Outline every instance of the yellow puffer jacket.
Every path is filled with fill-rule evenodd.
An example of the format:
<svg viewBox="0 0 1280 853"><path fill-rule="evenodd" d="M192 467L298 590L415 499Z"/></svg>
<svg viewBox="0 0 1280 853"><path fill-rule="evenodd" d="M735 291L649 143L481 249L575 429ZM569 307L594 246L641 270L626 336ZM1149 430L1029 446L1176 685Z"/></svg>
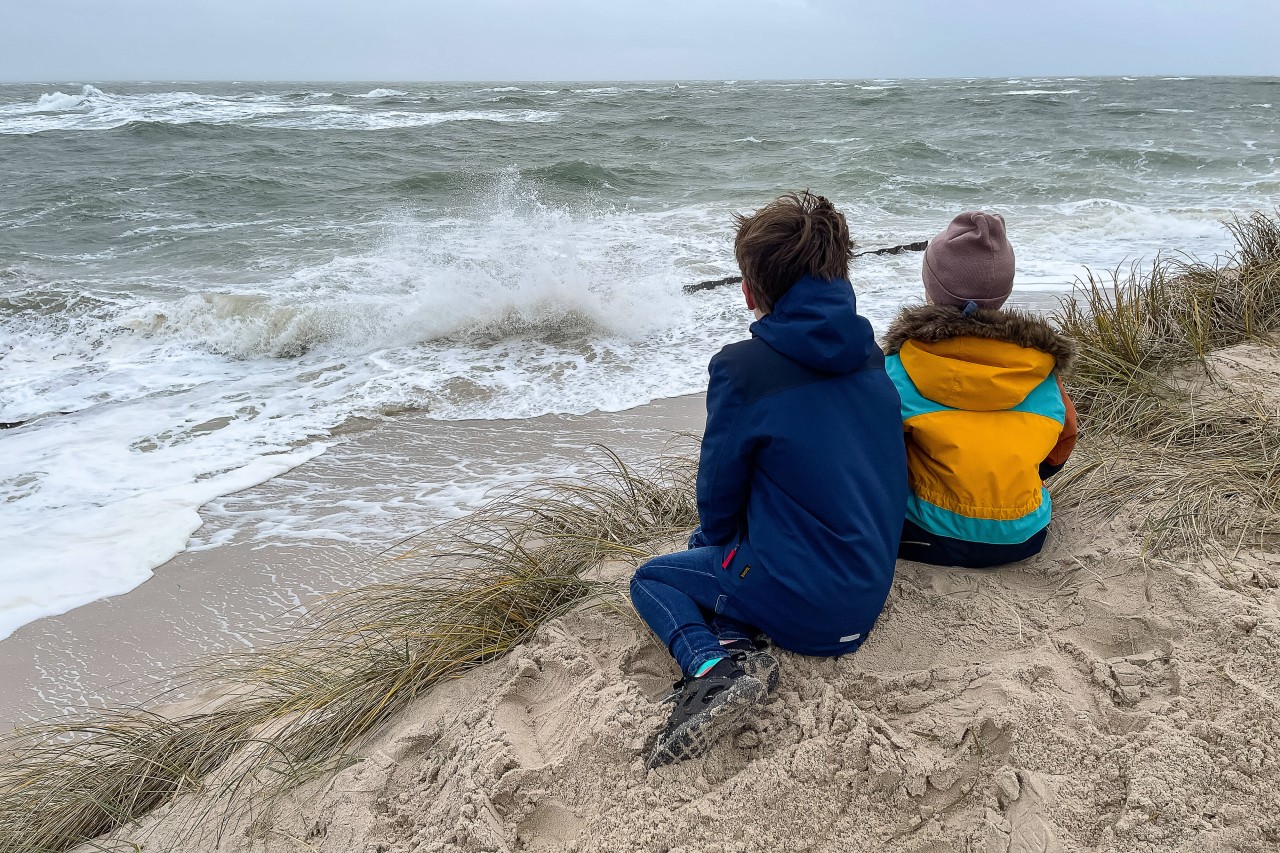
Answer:
<svg viewBox="0 0 1280 853"><path fill-rule="evenodd" d="M1073 448L1077 431L1074 408L1057 376L1074 358L1074 345L1038 316L1010 310L980 310L969 316L950 306L926 306L904 310L886 336L886 369L900 393L911 490L906 518L936 535L965 541L1009 545L1026 541L1048 525L1052 503L1042 480L1060 468Z"/></svg>

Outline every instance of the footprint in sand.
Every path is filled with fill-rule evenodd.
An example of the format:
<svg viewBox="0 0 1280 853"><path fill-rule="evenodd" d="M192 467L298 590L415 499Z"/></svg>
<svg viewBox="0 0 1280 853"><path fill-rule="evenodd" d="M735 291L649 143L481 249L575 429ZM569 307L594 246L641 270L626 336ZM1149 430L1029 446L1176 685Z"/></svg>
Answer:
<svg viewBox="0 0 1280 853"><path fill-rule="evenodd" d="M627 656L621 667L621 672L637 685L644 695L656 698L669 694L673 682L679 675L677 667L673 663L670 655L655 643L645 642Z"/></svg>
<svg viewBox="0 0 1280 853"><path fill-rule="evenodd" d="M1164 648L1113 656L1103 656L1120 650L1113 644L1107 645L1081 640L1061 640L1058 644L1060 649L1075 659L1079 667L1097 685L1104 689L1114 704L1123 708L1133 708L1149 700L1179 695L1181 688L1180 680L1170 644L1163 642Z"/></svg>
<svg viewBox="0 0 1280 853"><path fill-rule="evenodd" d="M1234 653L1223 663L1223 673L1234 683L1273 705L1280 706L1280 669L1274 663L1280 655L1280 619L1269 618L1263 619L1241 616L1233 620L1234 627L1246 634L1246 639Z"/></svg>
<svg viewBox="0 0 1280 853"><path fill-rule="evenodd" d="M514 662L515 675L493 713L494 722L503 731L519 765L526 769L538 769L562 759L572 747L570 743L577 727L565 725L566 720L574 719L570 707L578 693L572 679L559 661L545 660L540 663L530 658L521 658Z"/></svg>
<svg viewBox="0 0 1280 853"><path fill-rule="evenodd" d="M1036 776L1026 771L1004 767L996 776L997 795L1003 814L988 810L985 832L980 849L984 853L1063 853L1063 848L1048 817L1045 805L1046 793L1044 786Z"/></svg>
<svg viewBox="0 0 1280 853"><path fill-rule="evenodd" d="M516 826L516 850L533 852L537 851L560 851L579 838L585 823L560 800L548 799L539 803L534 810Z"/></svg>
<svg viewBox="0 0 1280 853"><path fill-rule="evenodd" d="M1100 661L1094 663L1093 672L1095 680L1107 690L1117 704L1127 706L1137 705L1141 700L1149 698L1157 691L1167 694L1177 694L1176 683L1170 677L1170 655L1154 650Z"/></svg>

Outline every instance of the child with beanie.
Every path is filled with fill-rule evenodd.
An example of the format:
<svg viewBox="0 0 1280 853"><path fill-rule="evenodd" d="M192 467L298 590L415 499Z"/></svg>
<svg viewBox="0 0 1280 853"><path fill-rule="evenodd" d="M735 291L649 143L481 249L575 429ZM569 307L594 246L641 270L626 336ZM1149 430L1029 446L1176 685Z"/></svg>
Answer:
<svg viewBox="0 0 1280 853"><path fill-rule="evenodd" d="M647 762L651 768L697 757L737 724L778 683L777 659L752 641L763 632L779 647L805 655L834 656L855 652L872 629L891 587L906 498L906 462L896 394L869 322L859 312L847 272L852 248L845 218L826 198L806 192L784 195L750 216L739 217L734 251L742 272L745 307L754 313L750 339L728 345L710 360L706 423L695 486L700 524L683 552L656 557L639 567L630 585L635 608L676 660L685 676L677 685L668 722Z"/></svg>
<svg viewBox="0 0 1280 853"><path fill-rule="evenodd" d="M903 309L886 335L886 370L899 391L908 462L910 492L899 557L924 563L979 568L1022 560L1041 551L1050 519L1051 501L1043 482L1061 469L1076 442L1076 413L1059 377L1074 359L1074 344L1038 315L1000 308L1012 292L1015 262L1001 215L970 211L959 215L926 247L922 275L928 305Z"/></svg>

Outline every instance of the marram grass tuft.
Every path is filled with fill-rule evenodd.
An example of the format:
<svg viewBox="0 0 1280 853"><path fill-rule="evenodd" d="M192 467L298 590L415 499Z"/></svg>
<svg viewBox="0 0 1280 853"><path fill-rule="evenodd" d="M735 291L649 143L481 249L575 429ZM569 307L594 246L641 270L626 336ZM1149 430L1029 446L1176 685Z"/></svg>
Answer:
<svg viewBox="0 0 1280 853"><path fill-rule="evenodd" d="M1091 275L1078 291L1078 299L1064 302L1055 319L1081 350L1074 373L1065 382L1079 408L1084 437L1068 468L1053 485L1055 500L1097 520L1126 509L1147 520L1143 533L1149 553L1171 548L1226 560L1241 547L1263 547L1274 540L1280 520L1280 391L1221 377L1216 354L1241 344L1254 344L1280 358L1275 348L1280 334L1280 218L1257 213L1227 225L1236 240L1235 252L1219 263L1208 264L1181 258L1158 258L1148 273L1113 274L1109 280Z"/></svg>

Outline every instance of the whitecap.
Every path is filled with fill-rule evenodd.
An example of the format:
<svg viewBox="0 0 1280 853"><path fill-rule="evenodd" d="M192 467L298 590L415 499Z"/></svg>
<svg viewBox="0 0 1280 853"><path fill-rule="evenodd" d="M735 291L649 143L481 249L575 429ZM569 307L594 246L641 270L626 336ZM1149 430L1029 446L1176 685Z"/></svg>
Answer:
<svg viewBox="0 0 1280 853"><path fill-rule="evenodd" d="M81 106L84 100L83 96L65 94L59 91L49 94L42 94L37 101L36 107L38 111L46 112L62 111L75 109Z"/></svg>
<svg viewBox="0 0 1280 853"><path fill-rule="evenodd" d="M356 129L381 130L424 127L451 122L544 123L557 121L560 115L558 111L527 110L456 110L440 112L393 111L357 112L353 111L344 113L327 112L304 118L290 116L263 120L259 124L266 127L306 130Z"/></svg>

